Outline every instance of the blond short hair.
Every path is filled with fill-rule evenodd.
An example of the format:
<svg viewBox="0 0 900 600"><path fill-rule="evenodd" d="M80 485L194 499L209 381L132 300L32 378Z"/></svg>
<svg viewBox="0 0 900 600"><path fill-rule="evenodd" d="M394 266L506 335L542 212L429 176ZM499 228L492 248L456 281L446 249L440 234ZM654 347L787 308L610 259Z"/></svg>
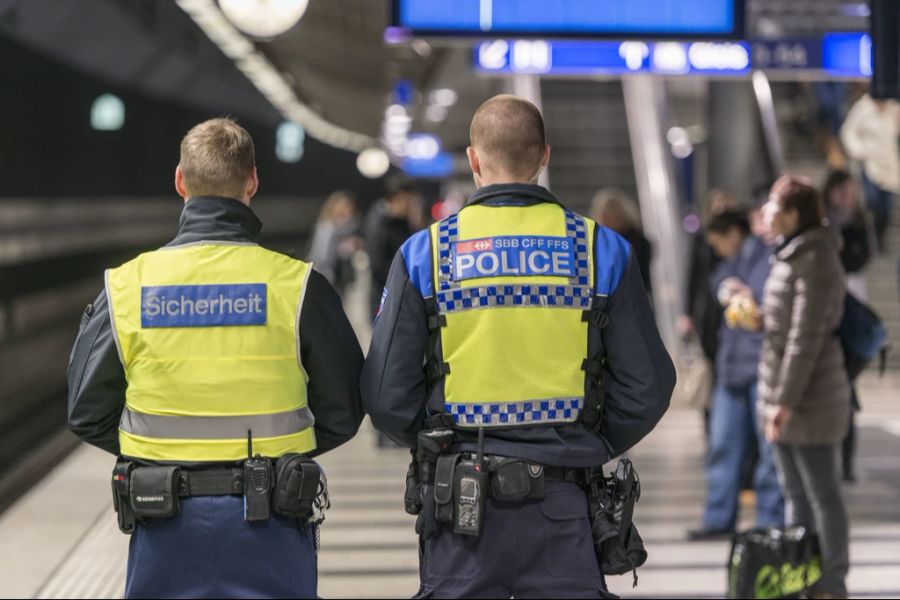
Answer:
<svg viewBox="0 0 900 600"><path fill-rule="evenodd" d="M253 141L248 132L231 118L214 118L199 124L192 128L183 138L180 148L180 165L188 197L199 196L220 196L241 199L244 195L248 180L255 166L255 151Z"/></svg>

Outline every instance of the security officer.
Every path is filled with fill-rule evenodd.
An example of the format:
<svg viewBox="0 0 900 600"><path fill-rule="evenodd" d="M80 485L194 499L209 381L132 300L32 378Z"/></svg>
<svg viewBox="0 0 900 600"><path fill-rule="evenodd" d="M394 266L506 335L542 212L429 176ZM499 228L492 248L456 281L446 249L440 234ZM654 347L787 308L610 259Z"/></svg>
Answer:
<svg viewBox="0 0 900 600"><path fill-rule="evenodd" d="M183 139L174 185L185 204L176 238L161 250L148 252L106 273L106 287L86 310L69 364L69 425L81 439L120 457L113 484L130 481L131 504L169 516L137 520L130 543L125 597L317 597L316 529L305 520L269 512L275 476L271 462L282 456L314 457L353 438L364 415L356 383L364 357L334 289L308 264L258 246L262 224L248 206L258 187L253 141L247 132L231 119L211 119L192 128ZM135 494L139 479L150 491ZM130 506L118 503L120 521ZM158 468L175 464L181 469Z"/></svg>
<svg viewBox="0 0 900 600"><path fill-rule="evenodd" d="M598 466L625 452L651 431L667 409L675 378L673 365L660 339L630 246L618 235L567 209L546 189L534 184L551 157L540 112L532 103L504 94L480 105L471 123L468 159L478 190L460 212L409 238L394 260L361 381L363 403L375 426L406 447L415 447L420 433L445 423L454 436L448 472L474 459L475 468L447 478L438 459L433 489L426 486L417 530L422 534L421 597L598 597L605 586L593 548L583 481L585 468ZM543 487L540 491L495 482L477 474L504 464L523 464ZM485 501L481 536L453 532L477 529L481 494L491 496ZM440 524L441 502L452 501L453 524ZM506 487L518 501L493 496Z"/></svg>

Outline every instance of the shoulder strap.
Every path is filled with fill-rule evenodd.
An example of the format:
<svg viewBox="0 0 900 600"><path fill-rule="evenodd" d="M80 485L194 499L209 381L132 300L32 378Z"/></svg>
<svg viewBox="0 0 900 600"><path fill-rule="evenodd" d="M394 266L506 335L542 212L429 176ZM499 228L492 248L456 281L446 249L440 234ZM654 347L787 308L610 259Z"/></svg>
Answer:
<svg viewBox="0 0 900 600"><path fill-rule="evenodd" d="M588 382L588 391L584 408L581 414L582 421L586 427L592 431L597 432L602 421L604 398L605 393L602 374L606 361L606 351L602 333L609 323L609 316L607 312L608 296L593 296L591 308L582 313L582 321L587 322L590 328L597 328L601 337L601 343L598 352L587 357L582 364L582 368L585 372Z"/></svg>

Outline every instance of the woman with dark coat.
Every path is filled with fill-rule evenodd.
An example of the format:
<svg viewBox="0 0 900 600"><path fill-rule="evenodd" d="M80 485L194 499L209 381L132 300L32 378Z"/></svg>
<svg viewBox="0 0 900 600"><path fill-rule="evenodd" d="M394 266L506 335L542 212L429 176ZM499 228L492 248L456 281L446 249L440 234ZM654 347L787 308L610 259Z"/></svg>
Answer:
<svg viewBox="0 0 900 600"><path fill-rule="evenodd" d="M850 391L839 338L835 333L841 321L846 290L836 235L823 224L825 213L821 198L808 179L787 175L776 181L764 209L765 221L780 238L774 262L764 293L764 341L759 374L759 409L768 440L774 444L776 465L786 498L786 521L789 526L804 526L817 533L822 555L822 577L814 586L812 598L847 598L845 579L849 568L848 517L841 489L838 459L841 442L847 432L850 408Z"/></svg>
<svg viewBox="0 0 900 600"><path fill-rule="evenodd" d="M865 270L873 254L875 234L868 214L861 204L857 184L847 171L837 170L830 172L823 189L823 197L829 224L835 232L839 233L842 243L840 257L846 276L848 292L864 303L868 300L868 294ZM854 414L861 409L855 386L855 380L851 379L851 411L849 428L842 445L842 472L844 481L855 481L855 472L854 463L857 435ZM854 365L847 364L848 373L852 373L856 370Z"/></svg>

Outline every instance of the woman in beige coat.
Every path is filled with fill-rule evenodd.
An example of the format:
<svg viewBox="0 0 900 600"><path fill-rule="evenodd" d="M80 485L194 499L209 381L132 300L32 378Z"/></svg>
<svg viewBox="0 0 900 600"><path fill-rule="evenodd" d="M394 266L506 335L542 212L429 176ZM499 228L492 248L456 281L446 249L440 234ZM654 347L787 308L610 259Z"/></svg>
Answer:
<svg viewBox="0 0 900 600"><path fill-rule="evenodd" d="M840 444L848 429L850 390L837 331L842 317L845 292L844 276L835 234L823 225L824 205L815 187L803 178L787 175L777 181L763 210L766 221L780 241L771 273L765 287L763 311L765 335L759 374L759 406L767 438L773 443L776 464L785 494L787 525L803 525L818 534L822 555L822 577L813 589L815 598L847 598L845 581L849 565L847 513L841 490L838 463Z"/></svg>

